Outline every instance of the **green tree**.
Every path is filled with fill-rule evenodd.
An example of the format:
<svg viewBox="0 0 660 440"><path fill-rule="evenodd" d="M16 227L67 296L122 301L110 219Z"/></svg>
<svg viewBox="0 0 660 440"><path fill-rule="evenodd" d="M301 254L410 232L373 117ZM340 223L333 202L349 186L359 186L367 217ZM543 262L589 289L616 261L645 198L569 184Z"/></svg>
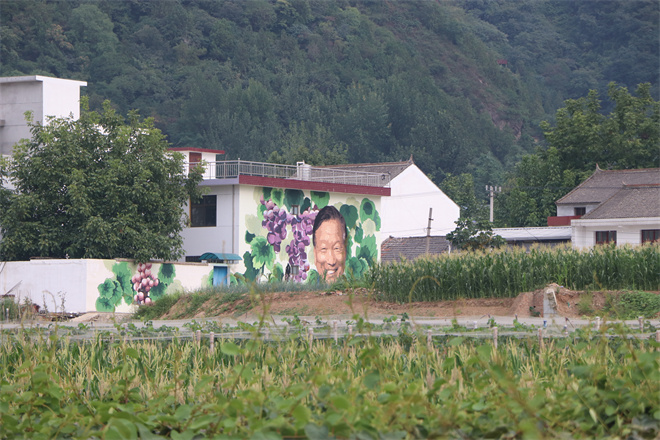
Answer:
<svg viewBox="0 0 660 440"><path fill-rule="evenodd" d="M446 235L446 239L450 241L454 247L464 250L473 251L500 247L507 243L501 236L495 234L492 230L492 223L486 220L477 221L467 218L461 218L456 223L458 228Z"/></svg>
<svg viewBox="0 0 660 440"><path fill-rule="evenodd" d="M550 147L555 147L559 155L559 167L563 170L594 170L597 163L602 169L618 169L656 167L660 164L660 103L651 97L649 84L640 84L637 89L637 96L631 95L625 87L619 87L614 83L609 84L608 95L614 106L612 112L607 115L601 114L601 103L597 92L592 89L586 97L575 100L567 100L564 108L559 109L556 114L556 123L554 127L547 122L542 122L541 127Z"/></svg>
<svg viewBox="0 0 660 440"><path fill-rule="evenodd" d="M472 174L465 173L458 175L447 175L440 185L441 190L460 207L460 218L465 219L486 220L488 215L486 207L482 201L478 200L475 195L474 180Z"/></svg>
<svg viewBox="0 0 660 440"><path fill-rule="evenodd" d="M27 116L33 137L16 145L11 159L3 163L0 173L16 188L0 192L0 260L23 260L35 256L61 258L134 258L141 262L151 259L177 259L182 253L182 239L179 234L186 221L184 207L189 198L199 198L198 184L202 179L200 170L193 170L187 176L184 170L184 159L181 154L168 152L168 143L150 118L140 122L137 112L130 112L127 123L106 102L102 113L89 112L87 101L83 99L83 111L79 119L65 118L51 119L47 125L35 124Z"/></svg>

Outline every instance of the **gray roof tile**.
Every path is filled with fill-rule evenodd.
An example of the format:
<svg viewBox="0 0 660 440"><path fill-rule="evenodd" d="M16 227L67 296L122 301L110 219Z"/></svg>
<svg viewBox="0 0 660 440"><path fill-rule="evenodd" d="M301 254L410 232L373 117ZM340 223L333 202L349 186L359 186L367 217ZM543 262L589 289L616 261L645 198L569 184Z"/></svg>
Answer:
<svg viewBox="0 0 660 440"><path fill-rule="evenodd" d="M406 237L404 238L390 237L383 242L381 246L381 260L383 263L390 262L396 262L403 258L410 261L425 255L427 246L427 236L420 237ZM444 236L432 236L428 237L429 243L429 254L439 254L449 251L449 243Z"/></svg>
<svg viewBox="0 0 660 440"><path fill-rule="evenodd" d="M625 186L603 202L595 209L582 217L584 219L635 218L660 217L660 184L653 185L631 185Z"/></svg>
<svg viewBox="0 0 660 440"><path fill-rule="evenodd" d="M600 203L607 200L622 189L626 185L639 185L660 184L660 168L621 170L602 170L598 167L593 175L556 202L557 205L568 204L572 205L577 204L589 204Z"/></svg>

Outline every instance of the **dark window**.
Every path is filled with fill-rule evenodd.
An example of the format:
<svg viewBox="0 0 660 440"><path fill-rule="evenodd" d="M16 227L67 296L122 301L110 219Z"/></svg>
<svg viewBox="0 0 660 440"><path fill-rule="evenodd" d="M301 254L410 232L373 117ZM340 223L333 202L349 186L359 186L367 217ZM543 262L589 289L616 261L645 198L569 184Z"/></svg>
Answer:
<svg viewBox="0 0 660 440"><path fill-rule="evenodd" d="M198 203L193 203L191 206L191 227L205 227L216 226L216 195L211 196L203 196L201 201Z"/></svg>
<svg viewBox="0 0 660 440"><path fill-rule="evenodd" d="M660 229L653 229L651 230L643 230L641 231L642 239L642 243L649 243L653 242L660 241Z"/></svg>
<svg viewBox="0 0 660 440"><path fill-rule="evenodd" d="M185 258L185 262L200 262L200 256L186 256Z"/></svg>
<svg viewBox="0 0 660 440"><path fill-rule="evenodd" d="M586 214L586 208L584 207L575 207L574 210L574 215L577 216L581 216Z"/></svg>
<svg viewBox="0 0 660 440"><path fill-rule="evenodd" d="M299 205L292 205L291 210L291 214L294 215L300 215L299 208L300 210Z"/></svg>
<svg viewBox="0 0 660 440"><path fill-rule="evenodd" d="M596 244L601 244L612 243L616 244L616 231L596 231Z"/></svg>

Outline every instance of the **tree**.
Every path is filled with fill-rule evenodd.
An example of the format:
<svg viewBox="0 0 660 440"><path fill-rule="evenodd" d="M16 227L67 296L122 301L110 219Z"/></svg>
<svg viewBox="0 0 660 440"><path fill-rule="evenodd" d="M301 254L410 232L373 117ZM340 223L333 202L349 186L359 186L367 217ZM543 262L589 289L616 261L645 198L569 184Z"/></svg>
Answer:
<svg viewBox="0 0 660 440"><path fill-rule="evenodd" d="M486 208L483 202L479 201L475 195L474 180L472 174L464 173L465 174L455 175L448 174L440 185L441 190L460 207L460 216L463 219L478 220L485 220L488 215Z"/></svg>
<svg viewBox="0 0 660 440"><path fill-rule="evenodd" d="M28 113L28 121L33 137L16 145L12 157L0 166L0 178L5 177L16 189L0 192L0 260L23 260L34 256L58 258L133 258L139 261L154 259L177 259L182 253L182 239L179 234L187 220L183 209L189 198L197 199L200 195L201 170L192 170L186 176L183 155L167 151L168 143L150 118L141 122L136 112L129 113L127 122L112 109L109 102L105 102L103 113L89 112L87 100L83 98L83 111L79 119L65 118L51 119L47 125L33 123Z"/></svg>
<svg viewBox="0 0 660 440"><path fill-rule="evenodd" d="M506 242L504 238L493 233L491 223L487 221L475 221L468 218L463 218L456 222L458 228L446 235L446 239L450 241L454 247L461 249L470 251L481 250L503 246Z"/></svg>
<svg viewBox="0 0 660 440"><path fill-rule="evenodd" d="M601 103L597 92L593 89L586 97L575 100L566 100L565 107L557 110L555 127L544 121L541 126L550 147L555 147L559 155L561 170L569 169L579 171L594 170L597 163L602 169L622 169L656 167L660 164L660 103L651 97L649 84L640 84L637 89L637 96L631 95L625 87L619 87L614 83L610 83L607 94L615 107L609 115L601 115Z"/></svg>

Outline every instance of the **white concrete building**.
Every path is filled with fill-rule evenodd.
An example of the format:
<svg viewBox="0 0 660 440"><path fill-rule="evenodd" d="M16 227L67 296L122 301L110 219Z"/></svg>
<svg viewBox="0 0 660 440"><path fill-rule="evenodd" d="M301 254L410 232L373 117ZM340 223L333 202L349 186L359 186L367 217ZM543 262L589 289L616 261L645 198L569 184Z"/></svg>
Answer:
<svg viewBox="0 0 660 440"><path fill-rule="evenodd" d="M30 110L33 114L33 120L42 124L46 123L48 117L67 117L71 116L76 119L80 117L80 88L88 84L84 81L80 81L47 77L38 75L32 76L8 77L0 77L0 155L10 155L14 145L22 139L32 137L25 119L25 112Z"/></svg>
<svg viewBox="0 0 660 440"><path fill-rule="evenodd" d="M636 245L660 240L660 169L602 170L598 167L593 175L556 202L558 216L552 219L557 220L568 219L572 229L572 247L580 248L591 247L597 244L614 243L618 245L627 244Z"/></svg>

